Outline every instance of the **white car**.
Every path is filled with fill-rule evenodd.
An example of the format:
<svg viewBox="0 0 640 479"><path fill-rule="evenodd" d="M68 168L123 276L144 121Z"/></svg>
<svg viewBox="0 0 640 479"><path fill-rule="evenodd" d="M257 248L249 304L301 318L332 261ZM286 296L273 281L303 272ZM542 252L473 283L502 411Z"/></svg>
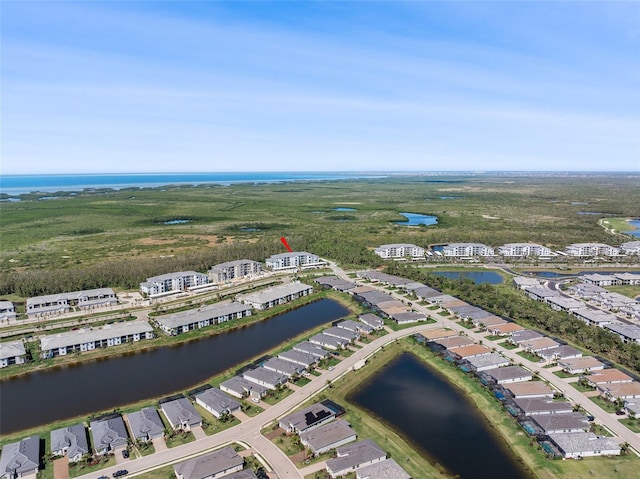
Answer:
<svg viewBox="0 0 640 479"><path fill-rule="evenodd" d="M332 371L334 370L334 366L329 366L328 369L328 371Z"/></svg>
<svg viewBox="0 0 640 479"><path fill-rule="evenodd" d="M260 403L260 399L255 397L254 397L250 399L252 400L251 401L257 404Z"/></svg>

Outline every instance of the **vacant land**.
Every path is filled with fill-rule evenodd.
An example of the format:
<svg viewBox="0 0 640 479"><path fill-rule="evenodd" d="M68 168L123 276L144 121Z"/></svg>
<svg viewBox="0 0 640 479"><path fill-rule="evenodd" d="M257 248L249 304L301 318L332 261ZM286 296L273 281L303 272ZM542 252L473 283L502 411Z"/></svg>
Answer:
<svg viewBox="0 0 640 479"><path fill-rule="evenodd" d="M384 179L251 185L182 187L88 191L72 195L60 193L57 200L42 201L39 194L22 195L20 202L0 202L0 224L2 232L0 295L15 293L22 297L97 286L132 288L150 275L183 269L205 270L218 262L244 257L260 260L283 249L278 240L285 235L294 249L305 250L340 261L343 266L380 264L371 249L381 243L408 242L420 245L461 241L476 241L496 246L508 242L533 241L557 248L576 241L597 241L617 244L629 237L609 233L597 223L601 218L632 216L640 199L637 178L590 175L586 177L472 176L395 176ZM438 216L438 225L409 228L393 223L404 219L400 211ZM354 207L354 211L334 211L344 205ZM186 220L185 224L164 224L172 220ZM585 210L596 214L578 214Z"/></svg>

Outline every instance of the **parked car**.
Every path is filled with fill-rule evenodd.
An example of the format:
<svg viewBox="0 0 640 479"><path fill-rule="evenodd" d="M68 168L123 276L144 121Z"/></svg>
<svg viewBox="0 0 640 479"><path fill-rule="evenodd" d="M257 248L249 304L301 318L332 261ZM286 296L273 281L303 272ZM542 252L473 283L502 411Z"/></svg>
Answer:
<svg viewBox="0 0 640 479"><path fill-rule="evenodd" d="M251 401L257 404L260 403L260 399L256 397L252 397L254 398L251 398Z"/></svg>
<svg viewBox="0 0 640 479"><path fill-rule="evenodd" d="M115 478L117 478L128 474L128 470L119 470L115 472L114 471L113 476Z"/></svg>
<svg viewBox="0 0 640 479"><path fill-rule="evenodd" d="M332 371L334 370L334 366L329 366L328 369L328 371Z"/></svg>
<svg viewBox="0 0 640 479"><path fill-rule="evenodd" d="M617 410L616 412L616 416L617 415L621 416L626 414L625 411L621 410Z"/></svg>
<svg viewBox="0 0 640 479"><path fill-rule="evenodd" d="M122 452L122 454L123 458L128 459L129 457L129 451L126 449L125 448Z"/></svg>

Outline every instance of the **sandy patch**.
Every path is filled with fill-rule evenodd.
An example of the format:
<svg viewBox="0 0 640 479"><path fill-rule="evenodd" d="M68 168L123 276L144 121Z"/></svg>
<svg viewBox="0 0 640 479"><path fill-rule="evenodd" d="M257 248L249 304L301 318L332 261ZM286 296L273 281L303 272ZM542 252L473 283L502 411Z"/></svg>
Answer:
<svg viewBox="0 0 640 479"><path fill-rule="evenodd" d="M345 202L341 201L339 202L334 202L334 204L354 205L359 205L363 203L359 202Z"/></svg>
<svg viewBox="0 0 640 479"><path fill-rule="evenodd" d="M169 240L170 239L148 238L143 238L139 240L138 239L138 243L144 245L162 245L173 244L177 242L178 241L177 239L173 239Z"/></svg>
<svg viewBox="0 0 640 479"><path fill-rule="evenodd" d="M496 220L500 219L500 217L492 216L484 214L481 216L486 219Z"/></svg>

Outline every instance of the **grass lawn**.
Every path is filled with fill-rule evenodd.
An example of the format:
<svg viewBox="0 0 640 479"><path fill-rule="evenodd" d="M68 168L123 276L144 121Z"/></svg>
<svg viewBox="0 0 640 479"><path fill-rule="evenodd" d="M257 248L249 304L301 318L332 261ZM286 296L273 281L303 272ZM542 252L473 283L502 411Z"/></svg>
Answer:
<svg viewBox="0 0 640 479"><path fill-rule="evenodd" d="M253 417L264 411L264 409L258 406L254 403L249 400L245 400L247 401L242 401L242 411L250 417Z"/></svg>
<svg viewBox="0 0 640 479"><path fill-rule="evenodd" d="M640 433L640 419L636 418L627 418L623 419L618 420L632 431L635 433Z"/></svg>
<svg viewBox="0 0 640 479"><path fill-rule="evenodd" d="M240 420L232 415L228 417L226 421L221 421L208 411L203 408L198 404L194 402L194 406L196 410L202 417L204 421L203 428L204 432L208 435L212 435L234 426L240 423Z"/></svg>
<svg viewBox="0 0 640 479"><path fill-rule="evenodd" d="M488 335L490 336L486 336L485 339L491 341L495 341L500 340L505 338L503 336L493 335Z"/></svg>
<svg viewBox="0 0 640 479"><path fill-rule="evenodd" d="M178 431L172 436L168 437L165 439L167 447L170 448L189 443L195 441L195 435L191 432L182 432Z"/></svg>
<svg viewBox="0 0 640 479"><path fill-rule="evenodd" d="M351 356L356 352L350 349L346 348L341 350L340 349L339 353L341 357L346 358Z"/></svg>
<svg viewBox="0 0 640 479"><path fill-rule="evenodd" d="M290 435L284 434L273 439L273 441L287 456L291 456L298 453L303 451L304 449L297 435Z"/></svg>
<svg viewBox="0 0 640 479"><path fill-rule="evenodd" d="M459 321L458 324L463 327L470 330L475 329L475 325L471 322L467 321Z"/></svg>
<svg viewBox="0 0 640 479"><path fill-rule="evenodd" d="M144 443L139 446L135 446L137 453L140 457L143 457L155 453L155 448L152 442L147 442L149 443Z"/></svg>
<svg viewBox="0 0 640 479"><path fill-rule="evenodd" d="M287 387L285 387L275 391L270 391L267 396L262 400L268 404L273 405L293 393L293 390Z"/></svg>
<svg viewBox="0 0 640 479"><path fill-rule="evenodd" d="M640 285L623 285L621 286L609 286L605 288L609 291L618 293L629 297L634 298L640 295Z"/></svg>
<svg viewBox="0 0 640 479"><path fill-rule="evenodd" d="M316 377L320 376L322 373L314 369L310 371L310 374Z"/></svg>
<svg viewBox="0 0 640 479"><path fill-rule="evenodd" d="M300 387L304 386L310 383L311 381L309 378L302 376L295 380L293 384Z"/></svg>
<svg viewBox="0 0 640 479"><path fill-rule="evenodd" d="M531 353L525 351L522 351L515 353L522 357L530 361L535 363L540 362L540 358L537 356Z"/></svg>
<svg viewBox="0 0 640 479"><path fill-rule="evenodd" d="M603 436L612 437L612 434L605 428L601 425L600 424L592 423L590 429L593 433L599 436Z"/></svg>
<svg viewBox="0 0 640 479"><path fill-rule="evenodd" d="M618 409L615 403L606 400L599 396L596 396L588 398L604 410L609 413L615 413Z"/></svg>
<svg viewBox="0 0 640 479"><path fill-rule="evenodd" d="M107 456L100 458L97 464L90 465L85 461L80 461L77 463L69 463L69 473L70 477L75 477L90 473L108 467L116 465L115 455L111 454Z"/></svg>
<svg viewBox="0 0 640 479"><path fill-rule="evenodd" d="M553 372L553 374L561 378L567 378L578 377L582 374L570 374L563 370L561 370Z"/></svg>
<svg viewBox="0 0 640 479"><path fill-rule="evenodd" d="M500 343L497 344L508 350L510 350L518 348L519 346L512 343L508 341L504 341Z"/></svg>
<svg viewBox="0 0 640 479"><path fill-rule="evenodd" d="M175 473L172 465L156 469L140 475L136 476L144 479L175 479Z"/></svg>
<svg viewBox="0 0 640 479"><path fill-rule="evenodd" d="M446 317L450 316L449 312L448 312L444 310L440 311L437 314L441 316Z"/></svg>
<svg viewBox="0 0 640 479"><path fill-rule="evenodd" d="M596 389L592 387L584 384L583 384L578 381L578 382L569 383L572 387L581 392L586 392L593 391Z"/></svg>

